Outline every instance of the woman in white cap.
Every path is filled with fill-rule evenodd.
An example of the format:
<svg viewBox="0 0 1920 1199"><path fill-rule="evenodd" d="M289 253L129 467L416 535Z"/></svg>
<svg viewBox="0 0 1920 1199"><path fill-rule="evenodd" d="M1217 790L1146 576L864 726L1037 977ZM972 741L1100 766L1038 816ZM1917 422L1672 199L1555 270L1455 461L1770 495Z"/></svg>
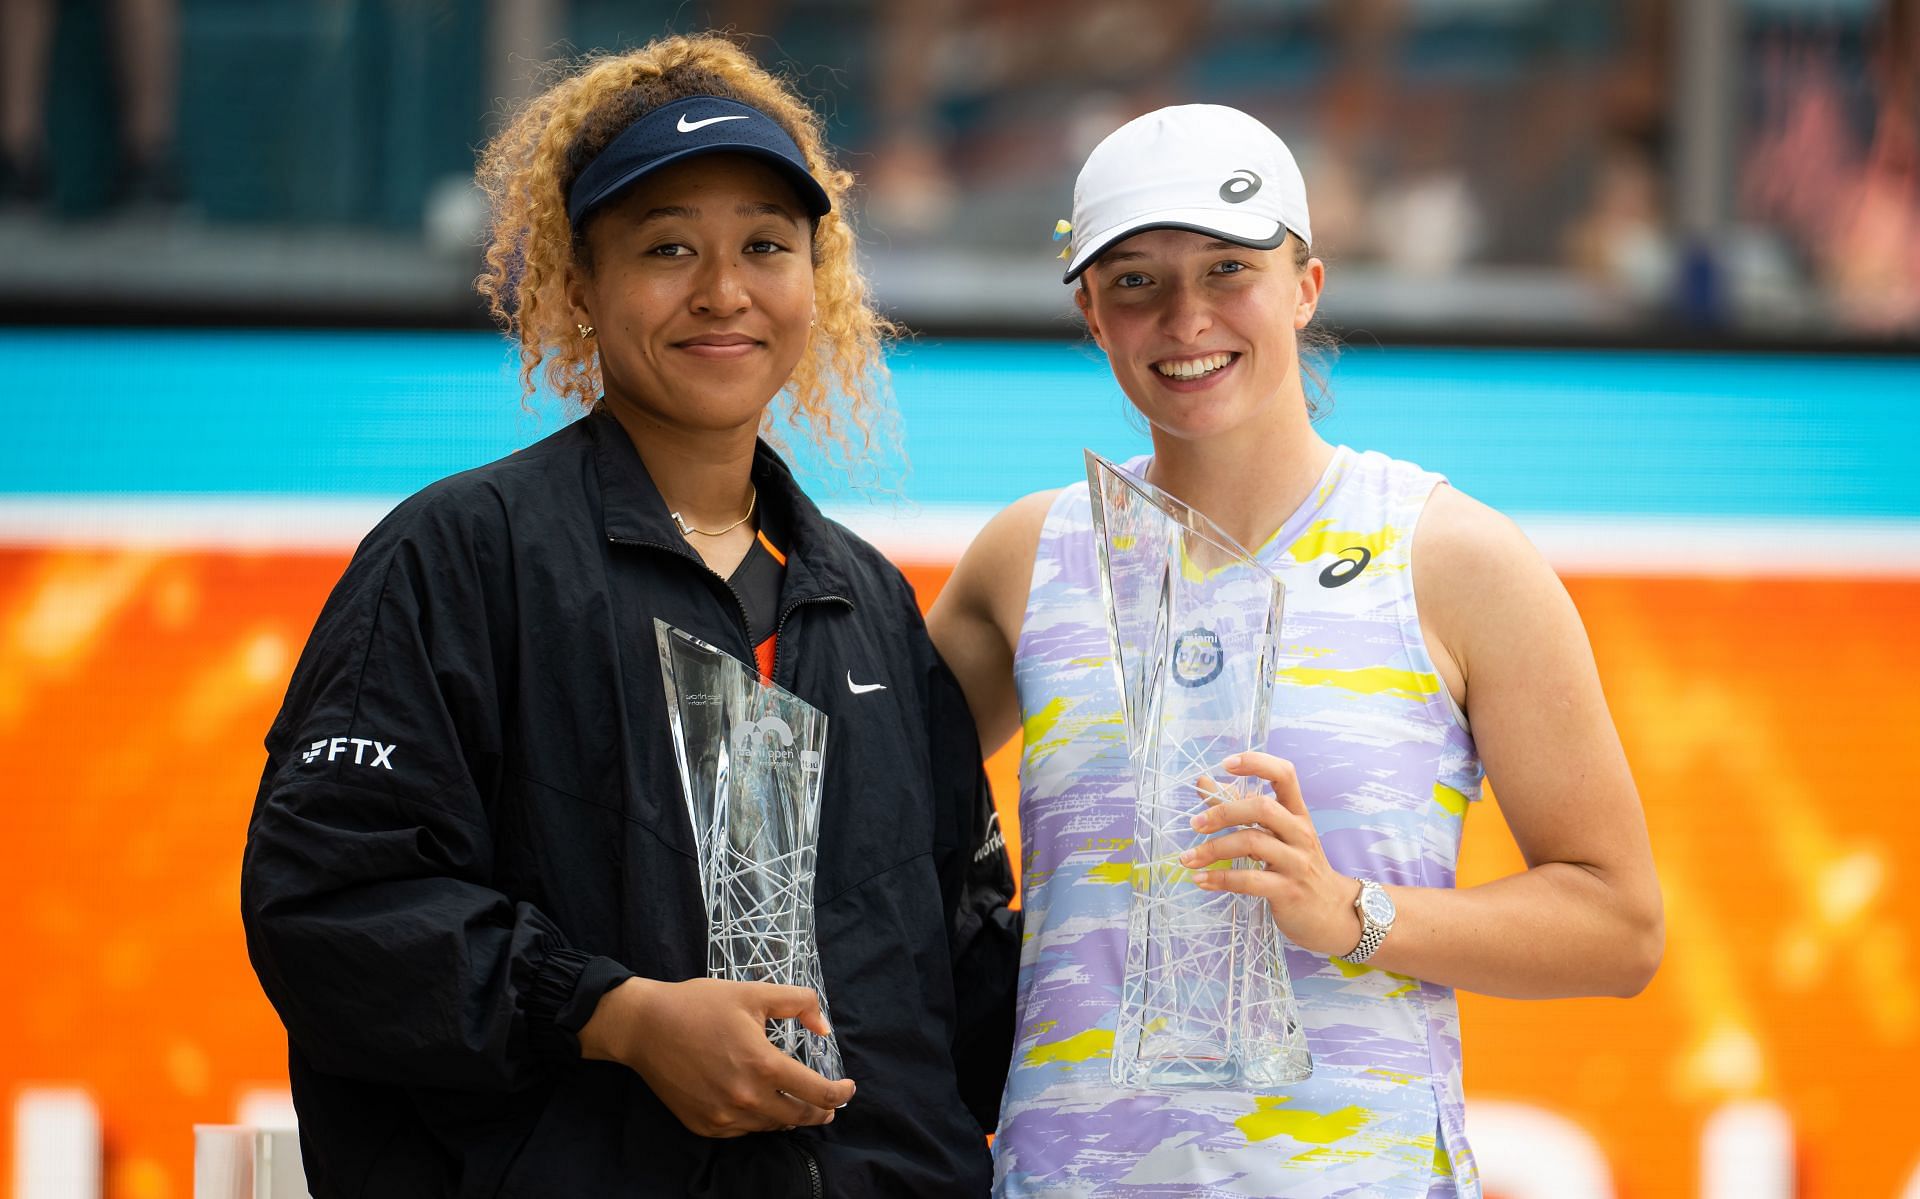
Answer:
<svg viewBox="0 0 1920 1199"><path fill-rule="evenodd" d="M1321 297L1326 268L1313 256L1304 183L1287 147L1258 120L1228 107L1192 104L1159 110L1126 124L1092 151L1076 184L1066 280L1119 385L1151 426L1152 454L1125 465L1208 515L1285 582L1285 638L1266 748L1220 762L1217 773L1251 782L1195 825L1212 842L1182 859L1200 887L1263 896L1280 931L1313 1063L1312 1078L1278 1094L1220 1089L1143 1093L1117 1088L1108 1071L1125 960L1134 828L1133 797L1085 483L1025 498L994 518L964 557L930 617L934 638L962 681L988 751L1024 728L1020 805L1026 926L1014 1060L995 1145L997 1192L1006 1195L1474 1196L1481 1190L1465 1133L1455 987L1511 997L1634 995L1648 983L1664 950L1662 905L1641 809L1578 615L1552 570L1512 523L1414 465L1324 442L1313 427L1298 348ZM1528 868L1486 886L1453 887L1463 814L1490 776ZM1237 857L1263 870L1204 868Z"/></svg>
<svg viewBox="0 0 1920 1199"><path fill-rule="evenodd" d="M881 320L867 304L843 207L852 177L833 166L816 113L727 39L669 38L568 71L499 133L480 168L496 209L483 289L518 344L529 392L536 367L587 412L523 452L439 482L405 501L363 542L320 616L272 729L243 868L242 907L254 967L285 1025L308 1181L315 1196L971 1196L986 1192L991 1168L984 1142L1004 1081L1018 925L1004 910L1012 888L963 695L931 647L909 584L875 549L821 515L762 436L779 404L823 447L844 446L874 416ZM768 1042L769 1019L830 1028L814 988L709 978L708 921L655 637L656 618L708 642L828 715L812 917L844 1078L815 1072Z"/></svg>

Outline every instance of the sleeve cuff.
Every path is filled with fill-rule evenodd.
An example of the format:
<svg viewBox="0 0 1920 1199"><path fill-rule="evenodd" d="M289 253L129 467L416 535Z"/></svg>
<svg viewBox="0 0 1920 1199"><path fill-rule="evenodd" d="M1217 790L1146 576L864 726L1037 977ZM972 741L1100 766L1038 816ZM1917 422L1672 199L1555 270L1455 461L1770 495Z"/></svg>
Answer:
<svg viewBox="0 0 1920 1199"><path fill-rule="evenodd" d="M528 998L527 1010L534 1042L546 1052L577 1057L580 1051L577 1034L592 1016L602 996L635 974L613 959L566 948L552 950L544 959Z"/></svg>

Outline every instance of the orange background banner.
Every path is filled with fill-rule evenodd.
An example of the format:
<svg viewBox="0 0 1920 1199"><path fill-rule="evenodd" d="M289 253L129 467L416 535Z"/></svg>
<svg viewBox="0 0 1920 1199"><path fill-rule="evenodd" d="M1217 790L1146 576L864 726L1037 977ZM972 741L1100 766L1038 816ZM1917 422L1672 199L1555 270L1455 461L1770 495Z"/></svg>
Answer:
<svg viewBox="0 0 1920 1199"><path fill-rule="evenodd" d="M1911 861L1920 833L1912 792L1920 691L1911 685L1920 627L1920 580L1730 580L1585 577L1568 580L1593 639L1608 694L1641 787L1665 888L1670 944L1661 974L1639 999L1526 1003L1463 999L1469 1097L1519 1102L1573 1122L1600 1147L1618 1196L1697 1196L1701 1145L1710 1114L1738 1099L1770 1100L1790 1118L1802 1197L1897 1199L1920 1162L1920 1118L1904 1082L1920 1074L1920 987L1913 962L1920 907ZM192 1123L231 1121L242 1093L285 1087L284 1038L248 967L238 917L239 862L266 729L315 614L345 562L341 555L0 549L0 869L10 965L0 999L0 1088L83 1086L100 1111L111 1199L184 1199L191 1194ZM1470 816L1461 878L1466 885L1521 868L1494 803ZM993 763L1010 833L1014 751ZM924 603L945 580L946 567L909 568ZM13 1137L0 1135L0 1178L12 1178Z"/></svg>

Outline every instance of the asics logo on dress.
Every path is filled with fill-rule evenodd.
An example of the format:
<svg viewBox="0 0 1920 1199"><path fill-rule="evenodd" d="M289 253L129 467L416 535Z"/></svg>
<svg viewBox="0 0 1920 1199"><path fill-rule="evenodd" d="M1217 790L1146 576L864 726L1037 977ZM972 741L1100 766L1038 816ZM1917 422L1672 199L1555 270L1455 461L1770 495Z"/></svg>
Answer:
<svg viewBox="0 0 1920 1199"><path fill-rule="evenodd" d="M684 113L678 119L676 129L682 133L689 133L710 125L721 122L747 119L746 115L723 115L690 122Z"/></svg>
<svg viewBox="0 0 1920 1199"><path fill-rule="evenodd" d="M850 692L857 695L888 689L885 684L875 683L860 684L854 682L849 669L847 676L847 681Z"/></svg>
<svg viewBox="0 0 1920 1199"><path fill-rule="evenodd" d="M1370 563L1372 552L1365 547L1355 546L1340 551L1337 560L1322 571L1319 576L1319 583L1326 588L1340 587L1356 578Z"/></svg>
<svg viewBox="0 0 1920 1199"><path fill-rule="evenodd" d="M373 739L354 737L332 737L314 741L301 755L302 764L310 764L323 755L330 762L344 755L349 745L353 747L353 764L392 770L391 756L397 745L382 743Z"/></svg>

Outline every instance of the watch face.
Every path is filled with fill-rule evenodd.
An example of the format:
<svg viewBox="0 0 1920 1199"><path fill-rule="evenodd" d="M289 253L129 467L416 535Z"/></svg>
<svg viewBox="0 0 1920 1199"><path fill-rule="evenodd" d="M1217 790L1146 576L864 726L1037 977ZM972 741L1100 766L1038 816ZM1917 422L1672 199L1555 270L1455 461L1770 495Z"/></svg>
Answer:
<svg viewBox="0 0 1920 1199"><path fill-rule="evenodd" d="M1394 903L1384 890L1369 888L1363 902L1364 909L1368 917L1376 923L1384 924L1392 920L1395 913Z"/></svg>

